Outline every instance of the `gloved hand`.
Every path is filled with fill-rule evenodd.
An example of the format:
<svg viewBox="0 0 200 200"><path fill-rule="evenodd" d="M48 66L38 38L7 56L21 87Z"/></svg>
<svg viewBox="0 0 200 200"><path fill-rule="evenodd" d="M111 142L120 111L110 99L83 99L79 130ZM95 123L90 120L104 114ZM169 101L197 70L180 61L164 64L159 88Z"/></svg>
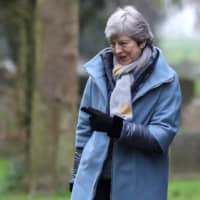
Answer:
<svg viewBox="0 0 200 200"><path fill-rule="evenodd" d="M84 112L85 112L90 115L90 121L91 129L94 130L98 131L105 132L111 137L119 138L120 136L123 124L123 119L117 116L111 117L107 114L98 110L94 109L90 107L86 108L87 107L83 107L80 109Z"/></svg>
<svg viewBox="0 0 200 200"><path fill-rule="evenodd" d="M69 184L69 191L72 192L74 182L70 181Z"/></svg>

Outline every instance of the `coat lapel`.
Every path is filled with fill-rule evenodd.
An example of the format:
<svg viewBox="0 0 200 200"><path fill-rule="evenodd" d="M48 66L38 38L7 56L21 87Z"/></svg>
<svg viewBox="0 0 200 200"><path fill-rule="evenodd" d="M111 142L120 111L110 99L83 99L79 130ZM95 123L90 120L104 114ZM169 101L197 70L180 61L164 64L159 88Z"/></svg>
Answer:
<svg viewBox="0 0 200 200"><path fill-rule="evenodd" d="M83 66L84 68L88 73L89 74L102 95L105 101L106 107L108 103L108 97L106 81L105 74L103 66L103 64L101 56L100 57L101 51L100 53L96 55L96 56Z"/></svg>

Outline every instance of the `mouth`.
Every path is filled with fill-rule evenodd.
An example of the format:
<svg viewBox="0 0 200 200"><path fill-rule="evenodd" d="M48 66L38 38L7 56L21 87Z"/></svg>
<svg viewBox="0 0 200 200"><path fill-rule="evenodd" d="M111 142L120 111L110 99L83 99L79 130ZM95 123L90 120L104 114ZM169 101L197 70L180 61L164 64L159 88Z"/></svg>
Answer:
<svg viewBox="0 0 200 200"><path fill-rule="evenodd" d="M127 58L127 56L118 56L119 63L120 62L126 62Z"/></svg>
<svg viewBox="0 0 200 200"><path fill-rule="evenodd" d="M121 60L126 59L126 56L125 55L121 55L117 57L119 58L117 59Z"/></svg>

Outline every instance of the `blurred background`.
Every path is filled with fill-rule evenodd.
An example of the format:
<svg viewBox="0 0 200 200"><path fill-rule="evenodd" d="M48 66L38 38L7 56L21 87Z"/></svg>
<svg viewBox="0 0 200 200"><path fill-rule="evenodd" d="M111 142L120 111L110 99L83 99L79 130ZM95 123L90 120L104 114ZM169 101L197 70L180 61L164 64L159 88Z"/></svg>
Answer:
<svg viewBox="0 0 200 200"><path fill-rule="evenodd" d="M200 194L200 107L200 34L200 0L113 0L84 0L80 1L76 0L0 0L0 200L50 199L54 200L69 199L68 184L73 166L75 130L80 99L88 76L82 69L82 65L104 48L109 45L104 36L104 30L107 18L118 6L133 5L144 15L150 24L155 36L155 45L162 49L167 61L177 72L180 80L183 99L181 125L178 133L170 149L171 159L170 171L169 200L200 200Z"/></svg>

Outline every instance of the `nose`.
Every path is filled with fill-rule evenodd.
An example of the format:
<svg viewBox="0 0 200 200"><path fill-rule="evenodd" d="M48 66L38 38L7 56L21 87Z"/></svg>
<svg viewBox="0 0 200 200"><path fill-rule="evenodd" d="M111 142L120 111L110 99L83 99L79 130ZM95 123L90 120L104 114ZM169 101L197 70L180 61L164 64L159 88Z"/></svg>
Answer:
<svg viewBox="0 0 200 200"><path fill-rule="evenodd" d="M120 45L116 43L114 49L114 53L117 54L121 53L122 51L122 49Z"/></svg>

